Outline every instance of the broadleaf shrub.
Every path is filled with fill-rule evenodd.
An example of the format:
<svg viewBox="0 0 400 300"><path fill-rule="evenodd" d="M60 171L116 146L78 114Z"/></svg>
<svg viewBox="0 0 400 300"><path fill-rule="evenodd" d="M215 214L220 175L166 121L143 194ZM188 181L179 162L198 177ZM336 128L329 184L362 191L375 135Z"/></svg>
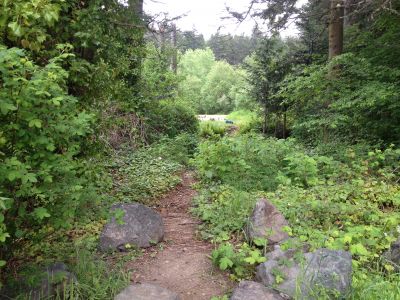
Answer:
<svg viewBox="0 0 400 300"><path fill-rule="evenodd" d="M292 140L287 141L270 138L266 139L258 135L252 134L247 134L234 137L225 137L216 141L208 140L200 144L198 153L193 161L200 175L207 181L213 180L234 186L240 189L248 191L253 190L275 190L279 184L284 183L288 184L292 182L301 185L315 184L318 171L316 168L317 161L313 158L304 153L301 153L302 147L297 144Z"/></svg>
<svg viewBox="0 0 400 300"><path fill-rule="evenodd" d="M26 230L33 230L36 226L49 223L56 227L69 227L73 222L77 211L86 203L97 199L92 186L87 179L83 162L75 159L80 153L80 147L89 133L93 115L79 109L78 100L74 97L67 94L66 81L69 74L60 66L70 55L66 53L52 59L42 68L29 59L24 50L0 46L0 129L0 176L1 208L3 212L0 219L1 237L0 244L11 244L15 239L24 237ZM2 252L4 258L12 254Z"/></svg>
<svg viewBox="0 0 400 300"><path fill-rule="evenodd" d="M199 151L193 162L202 181L201 191L195 202L194 213L205 222L200 228L204 237L219 243L227 240L236 241L244 238L241 232L257 199L263 197L269 199L287 219L290 225L290 233L300 244L305 243L311 246L311 251L322 247L326 248L346 250L352 252L355 284L351 297L355 299L371 298L362 290L368 286L361 281L369 282L375 296L379 288L371 283L375 278L380 285L393 289L386 294L392 296L398 291L396 267L384 259L384 254L400 234L400 190L398 184L400 176L400 150L391 146L384 150L369 148L365 145L342 147L331 151L308 148L299 144L296 140L276 140L254 135L239 135L232 137L224 137L218 140L205 140L199 147ZM215 253L215 260L219 265L235 274L234 264L235 252L232 246L222 246ZM319 155L321 151L327 155ZM334 157L327 154L334 153Z"/></svg>
<svg viewBox="0 0 400 300"><path fill-rule="evenodd" d="M178 102L162 102L155 110L148 123L151 128L156 132L160 134L165 135L171 138L183 133L196 133L198 129L198 121L197 117L193 111L186 105L182 104Z"/></svg>

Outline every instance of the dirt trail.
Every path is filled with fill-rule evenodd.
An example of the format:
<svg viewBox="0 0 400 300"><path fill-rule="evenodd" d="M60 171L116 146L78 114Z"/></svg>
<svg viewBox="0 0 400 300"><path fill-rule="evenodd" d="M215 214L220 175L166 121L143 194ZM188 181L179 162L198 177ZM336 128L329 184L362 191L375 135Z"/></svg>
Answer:
<svg viewBox="0 0 400 300"><path fill-rule="evenodd" d="M231 289L233 284L226 276L213 267L209 258L213 246L203 241L196 237L196 231L199 221L192 217L189 211L192 199L197 193L190 187L194 181L192 174L185 172L182 176L182 184L173 190L159 201L159 211L163 217L165 228L165 234L164 243L148 249L142 257L128 264L128 266L133 272L132 281L136 283L141 282L154 283L179 293L183 300L208 300L213 296L223 295Z"/></svg>

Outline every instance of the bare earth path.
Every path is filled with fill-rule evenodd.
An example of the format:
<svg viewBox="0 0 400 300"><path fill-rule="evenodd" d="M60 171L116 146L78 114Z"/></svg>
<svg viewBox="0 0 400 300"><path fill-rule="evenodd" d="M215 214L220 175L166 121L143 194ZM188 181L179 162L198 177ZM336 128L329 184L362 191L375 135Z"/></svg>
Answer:
<svg viewBox="0 0 400 300"><path fill-rule="evenodd" d="M209 300L211 297L226 294L232 287L233 283L223 274L213 267L208 257L212 250L212 245L203 241L196 237L196 228L199 223L188 211L192 200L196 193L190 186L195 182L191 173L184 173L182 176L182 184L173 190L159 201L159 211L163 217L165 228L165 234L164 243L147 250L143 256L127 265L133 272L132 281L136 283L141 282L153 283L174 291L182 296L182 300Z"/></svg>

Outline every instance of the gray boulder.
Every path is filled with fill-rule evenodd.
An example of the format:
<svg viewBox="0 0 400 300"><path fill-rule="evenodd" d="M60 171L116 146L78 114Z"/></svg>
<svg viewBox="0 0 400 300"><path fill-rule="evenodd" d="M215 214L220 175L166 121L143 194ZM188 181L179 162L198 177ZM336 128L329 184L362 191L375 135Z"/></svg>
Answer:
<svg viewBox="0 0 400 300"><path fill-rule="evenodd" d="M128 287L115 297L114 300L180 300L181 298L175 293L159 286L151 284L144 283L142 284L138 284L132 285Z"/></svg>
<svg viewBox="0 0 400 300"><path fill-rule="evenodd" d="M249 239L253 240L256 238L266 238L270 244L277 244L283 242L289 238L287 232L283 231L283 227L288 225L288 223L282 214L269 202L265 199L260 199L256 204L249 221L246 227L246 231Z"/></svg>
<svg viewBox="0 0 400 300"><path fill-rule="evenodd" d="M35 300L46 299L53 297L58 297L62 299L69 297L66 292L71 285L77 282L77 280L75 275L68 271L68 269L66 265L62 263L55 263L55 264L48 266L43 274L41 282L39 287L34 289L29 292L29 299Z"/></svg>
<svg viewBox="0 0 400 300"><path fill-rule="evenodd" d="M352 267L352 260L350 252L324 249L319 249L314 252L307 253L302 256L289 250L285 252L280 249L276 249L267 256L268 260L257 267L257 279L267 286L274 287L288 295L297 299L318 299L318 293L322 291L343 296L347 293L351 285Z"/></svg>
<svg viewBox="0 0 400 300"><path fill-rule="evenodd" d="M125 245L129 244L141 248L147 248L163 240L164 234L164 226L161 216L153 210L143 205L136 203L132 203L130 204L118 204L113 206L111 210L121 209L124 213L122 220L124 224L119 224L118 220L116 220L114 216L109 223L105 225L100 237L100 250L104 251L113 250L125 250Z"/></svg>
<svg viewBox="0 0 400 300"><path fill-rule="evenodd" d="M391 246L389 250L384 254L384 258L392 264L394 264L393 265L397 272L398 271L400 270L400 236Z"/></svg>
<svg viewBox="0 0 400 300"><path fill-rule="evenodd" d="M268 288L261 284L253 281L241 281L238 287L236 287L230 299L231 300L282 300L289 299L289 297L272 289Z"/></svg>

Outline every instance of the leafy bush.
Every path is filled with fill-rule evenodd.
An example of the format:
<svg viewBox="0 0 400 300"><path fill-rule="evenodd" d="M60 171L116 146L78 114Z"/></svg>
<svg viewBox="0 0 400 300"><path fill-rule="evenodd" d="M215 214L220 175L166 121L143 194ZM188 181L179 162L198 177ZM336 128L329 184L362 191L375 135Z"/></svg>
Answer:
<svg viewBox="0 0 400 300"><path fill-rule="evenodd" d="M313 184L316 180L318 173L315 159L303 153L298 153L302 148L290 140L286 141L273 139L265 139L258 135L241 135L237 137L225 137L217 141L205 141L199 147L199 152L196 156L193 162L202 178L207 181L213 180L234 186L236 188L248 191L253 190L275 190L279 184L283 183L288 184L293 183L303 185Z"/></svg>
<svg viewBox="0 0 400 300"><path fill-rule="evenodd" d="M200 131L199 133L200 137L206 138L215 137L220 137L224 135L226 133L227 127L225 123L216 121L203 121L201 122L200 123Z"/></svg>
<svg viewBox="0 0 400 300"><path fill-rule="evenodd" d="M239 249L235 249L235 247L229 242L222 244L212 252L211 258L214 264L218 266L222 270L231 270L234 272L231 276L232 279L236 279L251 278L252 274L254 271L255 266L266 261L266 259L262 252L259 249L250 247L246 242L242 244Z"/></svg>
<svg viewBox="0 0 400 300"><path fill-rule="evenodd" d="M238 126L239 128L239 132L242 133L247 133L253 131L257 132L261 132L262 121L256 112L245 110L239 110L231 113L227 116L227 119L232 120L234 121L234 125Z"/></svg>
<svg viewBox="0 0 400 300"><path fill-rule="evenodd" d="M364 290L371 288L371 295L379 295L379 286L389 288L386 294L388 299L396 299L399 293L395 267L383 259L382 255L399 236L400 210L400 189L398 185L400 178L400 149L390 147L385 150L368 150L366 145L347 147L342 146L337 149L324 149L323 153L334 153L340 160L327 156L318 155L319 149L309 150L298 145L295 140L284 140L266 139L252 135L240 135L233 137L225 137L216 141L205 140L199 147L199 151L193 163L197 168L202 180L203 188L195 203L194 213L206 222L201 228L204 237L219 242L233 238L232 234L239 232L243 227L257 199L262 196L268 198L284 215L290 224L290 234L297 238L299 242L311 245L311 250L323 247L327 248L348 250L353 254L353 279L355 283L350 299L375 299ZM234 247L223 245L214 252L216 263L235 273L235 267L239 265Z"/></svg>
<svg viewBox="0 0 400 300"><path fill-rule="evenodd" d="M149 151L152 155L175 162L182 165L189 165L189 159L193 157L198 145L198 139L197 135L185 133L177 136L173 138L164 138L160 139L157 143L152 145L149 149Z"/></svg>
<svg viewBox="0 0 400 300"><path fill-rule="evenodd" d="M71 226L77 213L86 203L97 198L86 175L83 162L74 159L80 152L80 147L84 138L90 131L92 115L79 110L78 100L66 93L66 80L69 74L60 66L69 55L65 53L52 59L43 67L36 66L26 55L24 51L16 48L8 49L0 46L0 71L1 75L0 88L0 178L1 208L3 212L0 216L0 244L9 244L17 238L20 239L39 225L49 223L58 228ZM11 254L9 250L1 256Z"/></svg>
<svg viewBox="0 0 400 300"><path fill-rule="evenodd" d="M185 133L196 133L198 130L198 121L197 117L193 111L186 105L177 102L172 103L168 102L162 102L159 106L154 112L149 121L149 124L152 129L159 134L168 136L169 137L174 137L180 134Z"/></svg>
<svg viewBox="0 0 400 300"><path fill-rule="evenodd" d="M234 189L234 188L227 186L211 186L201 192L199 196L195 198L194 203L193 213L206 223L200 226L204 238L212 238L218 241L227 240L230 238L231 233L240 231L243 227L257 199L256 195Z"/></svg>
<svg viewBox="0 0 400 300"><path fill-rule="evenodd" d="M399 124L400 109L398 96L400 92L399 85L394 84L398 81L399 70L383 66L376 66L367 59L348 53L337 57L325 66L318 65L306 69L303 76L298 76L290 78L281 90L281 96L288 99L293 106L293 111L295 115L294 134L302 139L312 141L327 141L345 136L353 141L363 139L376 142L382 140L386 142L398 141L400 137ZM335 68L338 73L336 77L331 74Z"/></svg>
<svg viewBox="0 0 400 300"><path fill-rule="evenodd" d="M356 259L355 265L363 265L378 261L381 254L388 249L391 243L395 240L397 235L397 225L400 221L400 189L396 183L399 178L397 172L399 152L388 148L389 154L385 154L380 151L370 152L369 159L360 161L353 161L350 166L340 163L336 173L308 188L288 186L281 186L274 192L267 195L275 203L288 219L292 225L293 233L311 244L316 248L321 247L350 250ZM394 161L397 167L393 166Z"/></svg>

